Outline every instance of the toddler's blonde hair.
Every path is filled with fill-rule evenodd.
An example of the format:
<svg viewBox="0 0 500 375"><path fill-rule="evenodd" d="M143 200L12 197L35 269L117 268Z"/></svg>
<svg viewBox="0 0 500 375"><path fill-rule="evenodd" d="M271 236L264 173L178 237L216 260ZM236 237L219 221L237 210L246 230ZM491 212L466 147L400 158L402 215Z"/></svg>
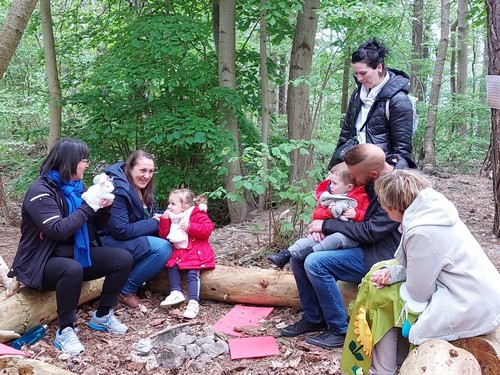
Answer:
<svg viewBox="0 0 500 375"><path fill-rule="evenodd" d="M356 185L356 181L352 178L348 168L345 162L340 162L342 163L337 164L331 168L330 173L330 174L334 174L339 176L346 185L351 184Z"/></svg>
<svg viewBox="0 0 500 375"><path fill-rule="evenodd" d="M193 206L207 205L208 201L207 197L204 195L195 196L194 192L189 189L175 189L170 192L170 196L175 195L179 196L181 204L182 204L185 210Z"/></svg>

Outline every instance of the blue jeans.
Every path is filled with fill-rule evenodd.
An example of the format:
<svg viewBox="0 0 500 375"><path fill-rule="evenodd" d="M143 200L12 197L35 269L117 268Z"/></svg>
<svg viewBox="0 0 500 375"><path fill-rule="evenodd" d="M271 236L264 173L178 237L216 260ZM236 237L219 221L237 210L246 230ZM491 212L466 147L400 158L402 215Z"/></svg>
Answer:
<svg viewBox="0 0 500 375"><path fill-rule="evenodd" d="M340 291L336 283L337 280L360 283L366 272L363 252L361 248L352 248L333 251L315 252L308 255L304 262L292 257L290 261L290 265L296 281L301 307L304 313L304 318L311 323L319 323L325 321L330 329L334 330L338 334L345 334L348 328L346 311Z"/></svg>
<svg viewBox="0 0 500 375"><path fill-rule="evenodd" d="M127 281L122 289L122 294L127 294L136 293L139 287L143 285L147 281L153 277L163 269L164 269L166 264L172 253L172 247L169 241L168 241L159 237L147 236L150 247L149 251L144 254L141 258L136 261L129 276Z"/></svg>

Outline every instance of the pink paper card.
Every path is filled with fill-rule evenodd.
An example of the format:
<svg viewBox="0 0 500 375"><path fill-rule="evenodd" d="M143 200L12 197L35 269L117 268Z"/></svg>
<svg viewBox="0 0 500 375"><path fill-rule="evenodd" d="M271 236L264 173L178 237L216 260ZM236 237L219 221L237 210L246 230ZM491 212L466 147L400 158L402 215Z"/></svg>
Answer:
<svg viewBox="0 0 500 375"><path fill-rule="evenodd" d="M20 350L15 349L9 346L0 343L0 356L5 355L20 355L28 357L30 356L29 354L24 352Z"/></svg>
<svg viewBox="0 0 500 375"><path fill-rule="evenodd" d="M232 309L213 326L214 331L217 332L228 334L235 336L241 336L243 333L234 331L234 327L239 326L259 326L259 320L260 320L266 317L272 312L273 308L271 307L257 307L237 305Z"/></svg>
<svg viewBox="0 0 500 375"><path fill-rule="evenodd" d="M279 350L277 342L275 338L271 336L264 336L260 337L240 338L232 339L228 339L231 360L247 358L253 358L277 355L279 354Z"/></svg>

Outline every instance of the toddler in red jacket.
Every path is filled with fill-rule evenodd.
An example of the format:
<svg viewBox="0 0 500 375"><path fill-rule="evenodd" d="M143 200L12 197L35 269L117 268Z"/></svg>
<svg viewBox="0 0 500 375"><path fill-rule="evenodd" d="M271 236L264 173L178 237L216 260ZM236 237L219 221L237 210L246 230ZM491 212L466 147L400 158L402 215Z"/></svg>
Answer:
<svg viewBox="0 0 500 375"><path fill-rule="evenodd" d="M166 265L168 272L170 287L170 293L160 305L164 307L178 304L185 301L181 281L181 271L186 271L188 291L188 304L183 315L186 318L192 319L196 317L199 311L200 270L215 268L215 259L213 250L208 241L211 234L214 229L214 225L207 214L206 198L202 196L196 197L190 189L176 189L171 192L167 209L160 218L159 227L159 236L172 242L173 252Z"/></svg>
<svg viewBox="0 0 500 375"><path fill-rule="evenodd" d="M319 203L312 214L313 220L322 220L332 218L336 218L343 221L351 220L357 222L363 221L369 203L369 199L364 186L357 186L355 181L350 175L350 173L345 163L338 163L330 171L328 179L317 185L316 192L316 198ZM357 247L359 245L357 241L348 237L341 233L334 233L327 236L321 241L317 242L310 236L298 239L293 245L286 249L270 255L268 259L279 268L283 268L289 261L291 257L302 260L304 260L310 253L318 251L332 250Z"/></svg>

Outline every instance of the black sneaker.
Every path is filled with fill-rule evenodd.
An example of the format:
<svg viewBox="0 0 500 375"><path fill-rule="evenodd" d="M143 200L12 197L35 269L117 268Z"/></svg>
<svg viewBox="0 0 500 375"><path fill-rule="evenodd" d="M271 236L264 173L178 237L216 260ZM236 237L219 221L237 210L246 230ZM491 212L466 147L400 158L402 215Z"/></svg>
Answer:
<svg viewBox="0 0 500 375"><path fill-rule="evenodd" d="M289 261L291 257L291 254L289 250L282 250L278 252L270 255L266 258L270 261L275 265L281 269L283 269L285 266Z"/></svg>
<svg viewBox="0 0 500 375"><path fill-rule="evenodd" d="M346 335L344 334L336 334L332 329L328 329L316 336L308 337L305 341L309 344L328 349L342 347L344 343Z"/></svg>
<svg viewBox="0 0 500 375"><path fill-rule="evenodd" d="M311 332L315 332L323 330L328 327L325 322L315 323L311 323L302 316L302 319L295 323L284 328L280 331L282 336L290 337L294 337L306 333Z"/></svg>

